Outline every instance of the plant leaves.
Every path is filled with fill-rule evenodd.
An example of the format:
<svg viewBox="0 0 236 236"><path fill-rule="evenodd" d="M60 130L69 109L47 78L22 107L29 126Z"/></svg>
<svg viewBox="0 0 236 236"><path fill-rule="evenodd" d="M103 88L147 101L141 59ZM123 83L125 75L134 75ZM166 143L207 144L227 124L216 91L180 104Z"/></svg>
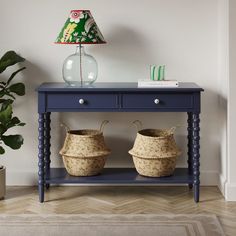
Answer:
<svg viewBox="0 0 236 236"><path fill-rule="evenodd" d="M10 99L0 99L0 103L2 103L2 105L0 111L5 110L9 104L12 104L14 100Z"/></svg>
<svg viewBox="0 0 236 236"><path fill-rule="evenodd" d="M24 140L22 136L20 135L7 135L9 136L2 135L1 140L2 138L2 140L5 144L6 145L13 149L19 149L22 145Z"/></svg>
<svg viewBox="0 0 236 236"><path fill-rule="evenodd" d="M8 88L9 91L14 93L20 96L26 95L25 94L25 85L22 83L16 83L12 85Z"/></svg>
<svg viewBox="0 0 236 236"><path fill-rule="evenodd" d="M11 123L15 125L20 123L20 121L18 117L14 117L11 119Z"/></svg>
<svg viewBox="0 0 236 236"><path fill-rule="evenodd" d="M10 103L4 110L0 111L0 122L4 124L5 124L11 120L12 114L13 113L12 110L12 106Z"/></svg>
<svg viewBox="0 0 236 236"><path fill-rule="evenodd" d="M17 126L24 126L25 124L26 123L22 123L18 118L19 117L14 117L7 123L6 128L9 129L12 127Z"/></svg>
<svg viewBox="0 0 236 236"><path fill-rule="evenodd" d="M15 64L19 62L22 62L26 60L20 56L14 51L9 51L7 52L6 52L0 60L0 73L2 73L6 68Z"/></svg>
<svg viewBox="0 0 236 236"><path fill-rule="evenodd" d="M20 123L18 123L17 126L25 126L27 124L22 122Z"/></svg>
<svg viewBox="0 0 236 236"><path fill-rule="evenodd" d="M5 89L2 89L0 92L0 97L3 97L5 94Z"/></svg>
<svg viewBox="0 0 236 236"><path fill-rule="evenodd" d="M3 99L5 98L1 99L0 98L0 103L13 103L13 100L9 99Z"/></svg>
<svg viewBox="0 0 236 236"><path fill-rule="evenodd" d="M17 74L21 71L25 69L26 69L26 67L22 67L24 68L21 68L14 72L12 74L8 80L6 84L9 85L12 80L15 76Z"/></svg>
<svg viewBox="0 0 236 236"><path fill-rule="evenodd" d="M11 94L9 94L11 93L7 91L7 88L4 88L0 90L0 98L5 97L3 96L8 96L14 99L16 98Z"/></svg>
<svg viewBox="0 0 236 236"><path fill-rule="evenodd" d="M4 154L5 152L4 148L1 146L0 147L0 154Z"/></svg>
<svg viewBox="0 0 236 236"><path fill-rule="evenodd" d="M1 135L5 133L7 131L7 127L5 125L1 124L0 125L0 138L1 136Z"/></svg>

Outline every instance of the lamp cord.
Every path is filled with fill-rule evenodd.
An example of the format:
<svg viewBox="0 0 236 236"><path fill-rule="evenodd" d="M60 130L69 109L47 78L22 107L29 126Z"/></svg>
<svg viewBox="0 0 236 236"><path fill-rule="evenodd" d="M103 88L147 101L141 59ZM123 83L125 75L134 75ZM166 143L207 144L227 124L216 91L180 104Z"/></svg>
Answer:
<svg viewBox="0 0 236 236"><path fill-rule="evenodd" d="M83 85L83 81L82 72L82 61L81 48L81 44L79 44L79 48L80 58L80 73L81 87Z"/></svg>

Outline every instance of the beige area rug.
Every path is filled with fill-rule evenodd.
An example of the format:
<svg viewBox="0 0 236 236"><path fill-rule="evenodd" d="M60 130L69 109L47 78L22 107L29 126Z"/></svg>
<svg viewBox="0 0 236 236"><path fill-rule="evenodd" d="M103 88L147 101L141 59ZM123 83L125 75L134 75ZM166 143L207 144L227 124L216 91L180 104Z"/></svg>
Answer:
<svg viewBox="0 0 236 236"><path fill-rule="evenodd" d="M58 236L138 236L221 236L225 235L217 218L215 215L152 215L148 214L132 215L90 215L83 214L79 215L0 215L0 236Z"/></svg>

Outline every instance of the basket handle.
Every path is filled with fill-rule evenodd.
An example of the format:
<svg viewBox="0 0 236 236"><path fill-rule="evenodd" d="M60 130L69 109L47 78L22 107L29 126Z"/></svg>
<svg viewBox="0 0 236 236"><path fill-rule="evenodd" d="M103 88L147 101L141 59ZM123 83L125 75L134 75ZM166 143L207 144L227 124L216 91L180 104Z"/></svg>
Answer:
<svg viewBox="0 0 236 236"><path fill-rule="evenodd" d="M174 134L174 133L176 129L181 127L185 127L185 125L178 125L171 127L168 131L169 133Z"/></svg>
<svg viewBox="0 0 236 236"><path fill-rule="evenodd" d="M175 131L178 126L175 126L171 127L168 131L169 133L174 134Z"/></svg>
<svg viewBox="0 0 236 236"><path fill-rule="evenodd" d="M101 123L99 131L100 130L102 132L103 132L105 125L109 123L109 121L107 120L105 120Z"/></svg>
<svg viewBox="0 0 236 236"><path fill-rule="evenodd" d="M66 124L62 122L60 125L60 126L65 128L66 132L69 132L70 130L70 129Z"/></svg>
<svg viewBox="0 0 236 236"><path fill-rule="evenodd" d="M137 132L142 129L143 126L141 121L140 120L136 120L131 123L136 127L137 131Z"/></svg>

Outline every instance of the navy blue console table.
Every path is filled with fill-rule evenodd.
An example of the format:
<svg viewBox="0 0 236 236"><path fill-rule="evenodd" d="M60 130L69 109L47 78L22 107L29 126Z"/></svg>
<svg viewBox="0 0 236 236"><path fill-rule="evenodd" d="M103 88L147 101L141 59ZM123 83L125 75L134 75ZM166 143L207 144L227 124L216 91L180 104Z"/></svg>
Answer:
<svg viewBox="0 0 236 236"><path fill-rule="evenodd" d="M73 183L85 183L100 184L104 183L117 184L187 184L190 188L194 187L194 198L195 202L199 202L199 196L200 174L199 168L200 164L200 147L199 143L200 137L200 121L199 117L200 111L200 100L203 89L193 83L180 83L179 88L137 88L137 83L96 83L90 87L69 87L64 83L45 83L37 88L38 95L39 131L39 147L38 161L39 172L38 170L39 201L44 203L44 187L48 188L50 184ZM51 112L96 112L186 112L188 115L187 123L188 135L188 168L177 168L172 176L157 178L144 177L139 175L134 168L105 168L101 175L89 177L75 177L68 175L64 168L50 168L50 118Z"/></svg>

